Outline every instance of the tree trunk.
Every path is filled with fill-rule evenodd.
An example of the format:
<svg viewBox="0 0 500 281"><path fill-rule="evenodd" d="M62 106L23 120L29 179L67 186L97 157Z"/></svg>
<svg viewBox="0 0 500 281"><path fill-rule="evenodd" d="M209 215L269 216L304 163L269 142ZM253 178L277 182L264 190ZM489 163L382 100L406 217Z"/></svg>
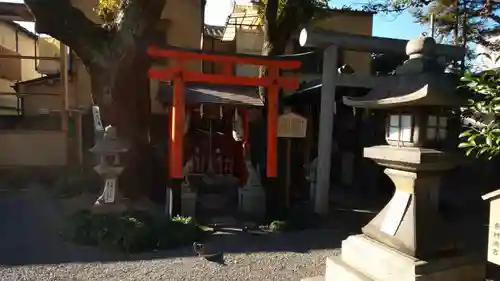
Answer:
<svg viewBox="0 0 500 281"><path fill-rule="evenodd" d="M149 66L149 61L146 56L145 50L138 50L137 52L129 54L131 62L128 68L117 68L113 67L96 69L90 69L93 93L96 93L96 103L102 105L104 124L116 126L120 138L128 143L130 150L123 159L123 163L126 168L120 177L120 190L127 197L133 199L149 193L154 182L151 182L153 169L159 167L153 167L154 155L150 142L149 132L150 126L150 97L147 73Z"/></svg>
<svg viewBox="0 0 500 281"><path fill-rule="evenodd" d="M116 126L120 138L129 143L131 149L124 159L125 170L120 179L121 189L124 194L134 198L148 191L145 187L151 187L152 159L153 155L149 140L150 114L150 98L147 73L149 63L144 42L147 42L161 16L166 0L135 0L121 1L121 6L112 22L108 22L109 28L99 26L88 19L82 11L72 6L71 0L24 0L26 4L35 18L35 27L37 32L47 34L61 41L80 57L90 72L93 102L102 108L104 122Z"/></svg>

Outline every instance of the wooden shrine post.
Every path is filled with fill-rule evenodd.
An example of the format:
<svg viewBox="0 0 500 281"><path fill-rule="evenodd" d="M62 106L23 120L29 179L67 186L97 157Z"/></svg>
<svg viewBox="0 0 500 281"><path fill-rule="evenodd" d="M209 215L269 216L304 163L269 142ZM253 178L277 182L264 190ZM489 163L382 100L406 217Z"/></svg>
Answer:
<svg viewBox="0 0 500 281"><path fill-rule="evenodd" d="M174 63L163 69L149 69L149 78L165 81L172 81L174 89L172 105L170 147L168 157L170 179L183 179L183 132L185 117L185 99L184 95L186 83L198 82L216 84L236 85L260 87L268 88L267 105L267 138L266 173L268 178L275 178L277 174L277 132L279 92L280 88L294 90L299 86L298 78L289 76L285 77L280 75L280 69L296 69L300 67L300 61L280 58L238 54L231 55L174 47L163 49L151 46L148 50L148 56L167 59ZM213 74L203 73L185 68L185 63L189 60L204 60L223 64L223 74ZM251 77L234 75L232 69L237 64L248 64L268 67L268 76L262 77Z"/></svg>

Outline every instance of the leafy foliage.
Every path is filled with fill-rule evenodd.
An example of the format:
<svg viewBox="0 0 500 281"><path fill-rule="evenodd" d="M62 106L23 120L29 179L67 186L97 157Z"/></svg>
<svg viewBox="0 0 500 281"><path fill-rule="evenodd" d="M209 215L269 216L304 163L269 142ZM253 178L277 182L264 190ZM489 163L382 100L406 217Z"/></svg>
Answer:
<svg viewBox="0 0 500 281"><path fill-rule="evenodd" d="M279 232L298 231L308 229L315 228L319 226L321 222L321 217L317 214L311 211L306 210L301 204L297 206L293 207L287 215L283 220L276 220L272 221L269 225L269 230Z"/></svg>
<svg viewBox="0 0 500 281"><path fill-rule="evenodd" d="M121 0L99 0L98 4L94 9L94 10L97 14L105 23L109 23L113 21L118 12L120 8L120 4Z"/></svg>
<svg viewBox="0 0 500 281"><path fill-rule="evenodd" d="M98 246L107 249L121 251L128 253L133 253L156 250L172 249L177 247L189 245L195 241L199 241L204 239L205 233L194 220L190 218L176 217L172 219L160 218L155 217L145 212L132 211L122 214L93 214L88 210L75 213L70 219L72 227L67 234L72 241L80 245Z"/></svg>
<svg viewBox="0 0 500 281"><path fill-rule="evenodd" d="M276 15L278 22L282 22L287 12L292 9L297 9L298 13L297 14L301 16L296 19L300 22L307 22L313 18L324 14L327 10L329 6L327 0L270 0L273 1L278 1ZM269 0L261 0L260 3L259 10L260 22L263 23L263 19L265 15L265 10L267 9Z"/></svg>
<svg viewBox="0 0 500 281"><path fill-rule="evenodd" d="M262 55L276 56L284 54L287 44L291 38L293 33L297 32L300 27L308 23L313 19L325 16L329 10L328 0L257 0L253 3L257 3L259 8L259 21L261 24L264 36ZM264 87L259 87L259 95L264 104L266 101L266 91ZM259 69L259 77L265 76L267 72L266 67L262 66Z"/></svg>
<svg viewBox="0 0 500 281"><path fill-rule="evenodd" d="M497 15L500 10L500 3L489 1L463 0L438 0L434 1L426 0L371 0L365 7L366 9L378 12L387 13L399 13L405 11L409 11L418 23L428 25L431 20L431 15L433 15L436 34L436 39L443 41L451 41L460 45L465 45L465 43L478 43L490 47L492 43L488 41L491 36L500 35L500 17ZM496 45L495 49L499 49Z"/></svg>
<svg viewBox="0 0 500 281"><path fill-rule="evenodd" d="M462 109L463 117L478 122L469 126L470 127L459 136L462 140L458 147L465 149L467 155L474 154L477 156L484 155L490 158L500 154L500 124L498 116L500 115L500 73L493 70L484 72L480 75L474 75L468 71L462 78L463 86L472 92L473 96L469 101L467 106Z"/></svg>
<svg viewBox="0 0 500 281"><path fill-rule="evenodd" d="M269 226L269 230L273 231L274 232L283 232L289 230L289 226L286 221L280 220L274 220L276 221L272 221Z"/></svg>
<svg viewBox="0 0 500 281"><path fill-rule="evenodd" d="M102 180L95 171L90 171L86 172L78 170L69 170L64 173L56 182L52 191L58 197L63 198L67 198L83 194L84 193L98 193L102 185Z"/></svg>
<svg viewBox="0 0 500 281"><path fill-rule="evenodd" d="M436 34L441 41L452 41L457 44L464 45L468 43L478 43L492 48L492 42L487 41L490 37L495 35L500 34L500 17L497 16L500 6L497 2L488 9L483 1L462 0L449 2L440 0L441 1L435 1L424 7L416 9L412 14L419 23L424 24L429 24L431 19L431 15L434 15L434 22Z"/></svg>

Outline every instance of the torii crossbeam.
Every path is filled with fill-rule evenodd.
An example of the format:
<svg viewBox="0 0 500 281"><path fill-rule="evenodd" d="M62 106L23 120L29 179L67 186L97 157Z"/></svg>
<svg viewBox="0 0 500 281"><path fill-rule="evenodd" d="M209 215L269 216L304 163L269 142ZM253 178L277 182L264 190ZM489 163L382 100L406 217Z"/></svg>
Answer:
<svg viewBox="0 0 500 281"><path fill-rule="evenodd" d="M185 119L185 84L193 82L261 87L267 87L267 142L266 171L267 177L273 178L277 176L277 135L278 101L279 89L285 89L294 90L298 88L299 82L297 78L292 76L280 76L280 69L296 69L300 67L301 61L278 58L238 54L231 55L173 47L162 49L155 47L149 47L148 56L168 59L172 63L164 69L149 69L149 78L165 81L173 81L173 93L171 123L171 134L168 158L170 170L169 174L171 178L183 178L183 134ZM223 64L223 74L211 74L185 69L186 62L191 60L203 60ZM267 67L268 75L263 77L256 77L238 76L233 73L233 67L237 64L248 64Z"/></svg>

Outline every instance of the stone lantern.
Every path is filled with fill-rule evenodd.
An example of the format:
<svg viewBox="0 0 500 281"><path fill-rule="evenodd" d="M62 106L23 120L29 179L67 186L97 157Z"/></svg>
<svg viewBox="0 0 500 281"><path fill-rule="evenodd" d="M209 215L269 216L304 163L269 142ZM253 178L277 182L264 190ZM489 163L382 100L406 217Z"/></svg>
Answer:
<svg viewBox="0 0 500 281"><path fill-rule="evenodd" d="M459 117L454 115L454 110L458 110L462 102L456 91L456 79L444 73L444 66L440 65L435 55L436 43L432 38L419 38L408 42L406 49L409 59L396 70L396 74L381 83L365 96L358 98L344 97L344 103L349 106L387 111L386 140L388 144L364 148L364 156L372 159L378 164L386 167L384 172L393 181L396 190L391 200L374 219L362 228L362 235L351 236L342 243L341 258L328 259L325 280L396 280L400 281L413 280L445 280L467 281L484 280L484 268L481 262L470 257L461 252L452 241L451 232L443 225L438 209L438 193L441 176L460 162L460 154L453 151L458 138L455 126L459 125Z"/></svg>
<svg viewBox="0 0 500 281"><path fill-rule="evenodd" d="M99 197L95 203L93 210L99 212L120 212L125 210L125 206L121 200L118 189L118 178L124 168L121 163L120 156L128 151L128 147L123 142L118 139L116 129L111 126L105 128L103 138L97 141L95 145L89 151L100 156L100 163L93 168L105 181L103 192Z"/></svg>

